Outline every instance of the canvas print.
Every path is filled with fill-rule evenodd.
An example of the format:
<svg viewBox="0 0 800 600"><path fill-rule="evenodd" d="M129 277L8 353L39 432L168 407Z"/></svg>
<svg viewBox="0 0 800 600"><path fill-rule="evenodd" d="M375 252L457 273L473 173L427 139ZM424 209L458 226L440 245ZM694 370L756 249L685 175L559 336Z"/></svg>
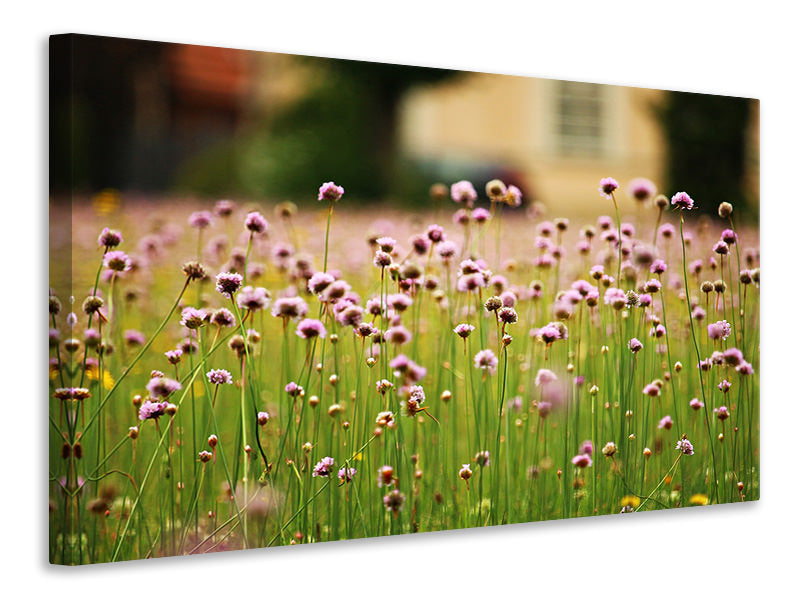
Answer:
<svg viewBox="0 0 800 600"><path fill-rule="evenodd" d="M79 565L612 514L623 520L645 511L751 501L759 498L759 106L752 99L81 35L59 35L50 40L49 549L52 564Z"/></svg>

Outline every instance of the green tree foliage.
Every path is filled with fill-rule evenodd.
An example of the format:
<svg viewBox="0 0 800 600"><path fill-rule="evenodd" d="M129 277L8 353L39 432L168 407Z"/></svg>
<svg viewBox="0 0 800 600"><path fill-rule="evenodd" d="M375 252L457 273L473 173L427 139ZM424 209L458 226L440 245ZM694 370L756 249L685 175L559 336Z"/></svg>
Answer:
<svg viewBox="0 0 800 600"><path fill-rule="evenodd" d="M301 57L296 60L313 74L312 84L302 98L272 115L252 131L247 138L225 151L239 153L238 170L233 187L245 193L266 194L274 196L313 197L315 191L308 188L308 181L325 181L333 179L345 186L351 197L382 198L406 195L423 198L428 185L413 166L399 155L397 138L398 112L403 95L414 86L437 83L456 75L457 71L364 62ZM211 191L217 187L213 178L202 186ZM210 173L207 169L197 169L193 163L187 171ZM224 181L232 173L219 173Z"/></svg>
<svg viewBox="0 0 800 600"><path fill-rule="evenodd" d="M658 111L667 143L667 189L673 192L686 189L699 204L701 211L715 213L719 202L727 201L739 207L747 206L749 200L746 186L747 158L747 136L749 120L753 112L750 99L680 92L671 92Z"/></svg>

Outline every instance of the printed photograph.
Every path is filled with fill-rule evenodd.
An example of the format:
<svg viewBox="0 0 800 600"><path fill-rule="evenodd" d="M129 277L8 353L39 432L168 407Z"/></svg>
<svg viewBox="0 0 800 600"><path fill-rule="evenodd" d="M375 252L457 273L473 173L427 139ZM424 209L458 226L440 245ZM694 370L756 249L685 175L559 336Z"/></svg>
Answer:
<svg viewBox="0 0 800 600"><path fill-rule="evenodd" d="M755 99L65 33L49 38L49 562L81 565L574 518L734 503L759 500L760 410L759 102Z"/></svg>

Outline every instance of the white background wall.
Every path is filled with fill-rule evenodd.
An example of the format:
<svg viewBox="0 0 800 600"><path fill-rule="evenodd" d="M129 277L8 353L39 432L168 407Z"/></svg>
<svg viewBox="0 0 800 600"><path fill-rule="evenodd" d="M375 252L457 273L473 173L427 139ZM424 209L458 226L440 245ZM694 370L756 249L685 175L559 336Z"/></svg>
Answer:
<svg viewBox="0 0 800 600"><path fill-rule="evenodd" d="M233 596L316 595L467 597L506 594L639 598L761 595L787 597L796 592L798 514L797 371L797 310L798 94L796 63L800 50L793 20L777 2L659 2L566 2L512 10L511 3L497 0L465 10L466 2L349 3L304 1L271 8L267 2L138 2L7 2L3 11L0 161L2 207L0 253L5 266L2 299L3 424L0 435L0 548L3 596L139 598L143 597L224 598ZM404 63L503 73L748 96L762 98L762 251L764 270L762 385L763 500L743 506L727 506L351 542L74 569L48 567L46 557L44 324L46 274L47 192L47 34L74 32Z"/></svg>

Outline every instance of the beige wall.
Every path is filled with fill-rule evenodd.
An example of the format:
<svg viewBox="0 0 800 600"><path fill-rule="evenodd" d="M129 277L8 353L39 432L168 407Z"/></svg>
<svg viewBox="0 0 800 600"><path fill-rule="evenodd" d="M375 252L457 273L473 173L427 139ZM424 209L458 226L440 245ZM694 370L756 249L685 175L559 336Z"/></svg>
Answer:
<svg viewBox="0 0 800 600"><path fill-rule="evenodd" d="M573 209L590 199L596 200L599 179L605 176L614 176L624 187L630 179L639 176L649 177L659 184L663 176L663 153L660 133L652 109L664 92L655 90L606 86L600 88L604 109L602 113L604 132L601 152L594 156L565 156L560 151L556 126L558 81L487 74L468 74L450 82L434 87L418 89L409 94L403 106L401 136L404 151L410 156L435 160L503 164L522 173L535 198L549 205ZM484 182L474 182L479 190Z"/></svg>

